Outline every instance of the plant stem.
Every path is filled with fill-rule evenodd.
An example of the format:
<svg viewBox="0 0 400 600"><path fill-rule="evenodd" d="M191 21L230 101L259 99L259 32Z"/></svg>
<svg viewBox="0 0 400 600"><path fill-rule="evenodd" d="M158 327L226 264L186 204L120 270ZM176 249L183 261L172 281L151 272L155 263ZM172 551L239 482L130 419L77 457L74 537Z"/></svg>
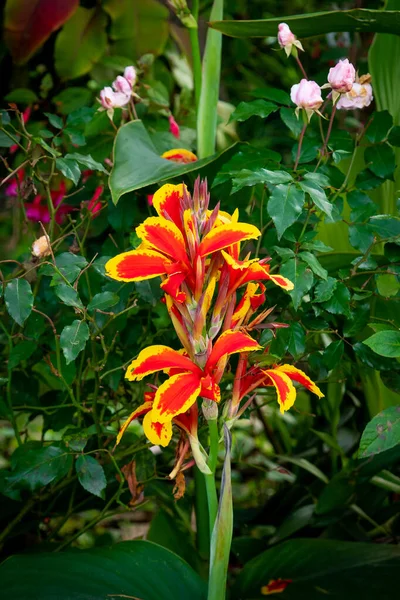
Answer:
<svg viewBox="0 0 400 600"><path fill-rule="evenodd" d="M296 61L304 77L304 78L308 80L308 77L302 64L300 59L297 54L296 59Z"/></svg>
<svg viewBox="0 0 400 600"><path fill-rule="evenodd" d="M334 119L336 111L337 104L335 103L333 106L326 137L321 151L321 157L323 157L326 151L327 146L331 133Z"/></svg>
<svg viewBox="0 0 400 600"><path fill-rule="evenodd" d="M296 158L294 166L294 170L296 170L297 169L301 154L301 150L304 136L307 126L307 124L305 123L300 134L297 151Z"/></svg>
<svg viewBox="0 0 400 600"><path fill-rule="evenodd" d="M198 28L189 28L189 35L191 47L192 57L193 78L194 82L194 91L195 95L196 109L198 110L200 101L202 78L201 67L201 58L199 42L198 35Z"/></svg>
<svg viewBox="0 0 400 600"><path fill-rule="evenodd" d="M204 158L211 155L215 152L215 147L217 123L217 107L219 96L222 44L222 34L214 29L208 28L205 50L203 60L202 82L200 99L197 122L197 149L199 158ZM223 19L223 0L214 0L209 19L210 21Z"/></svg>

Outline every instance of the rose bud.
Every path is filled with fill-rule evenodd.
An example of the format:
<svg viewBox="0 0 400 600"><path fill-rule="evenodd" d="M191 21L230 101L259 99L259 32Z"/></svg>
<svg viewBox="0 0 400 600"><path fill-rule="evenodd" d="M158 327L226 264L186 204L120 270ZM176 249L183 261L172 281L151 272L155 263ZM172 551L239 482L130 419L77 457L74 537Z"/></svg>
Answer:
<svg viewBox="0 0 400 600"><path fill-rule="evenodd" d="M119 92L130 96L132 89L132 87L129 82L125 77L119 76L118 76L113 83L112 86L115 92Z"/></svg>
<svg viewBox="0 0 400 600"><path fill-rule="evenodd" d="M172 135L178 139L179 139L180 135L180 131L178 123L177 123L172 115L170 115L169 118L169 130Z"/></svg>
<svg viewBox="0 0 400 600"><path fill-rule="evenodd" d="M129 83L132 88L133 88L136 82L137 76L136 70L133 66L129 66L125 68L124 73L124 77Z"/></svg>
<svg viewBox="0 0 400 600"><path fill-rule="evenodd" d="M39 238L35 240L32 246L32 255L38 258L42 258L51 255L50 238L46 235L44 235Z"/></svg>
<svg viewBox="0 0 400 600"><path fill-rule="evenodd" d="M292 52L293 45L304 52L301 42L297 40L296 36L292 33L289 27L286 23L280 23L278 26L278 34L277 36L280 47L284 49L288 57Z"/></svg>
<svg viewBox="0 0 400 600"><path fill-rule="evenodd" d="M321 89L332 87L332 95L333 103L335 104L339 98L340 94L349 92L352 88L356 77L356 72L354 67L347 58L339 61L335 66L329 70L328 79L328 83L323 85Z"/></svg>
<svg viewBox="0 0 400 600"><path fill-rule="evenodd" d="M307 115L307 117L309 122L313 113L318 111L323 102L321 95L321 88L316 82L302 79L299 84L293 85L291 89L291 100L297 105L296 112L297 118L299 115L299 110L304 109Z"/></svg>

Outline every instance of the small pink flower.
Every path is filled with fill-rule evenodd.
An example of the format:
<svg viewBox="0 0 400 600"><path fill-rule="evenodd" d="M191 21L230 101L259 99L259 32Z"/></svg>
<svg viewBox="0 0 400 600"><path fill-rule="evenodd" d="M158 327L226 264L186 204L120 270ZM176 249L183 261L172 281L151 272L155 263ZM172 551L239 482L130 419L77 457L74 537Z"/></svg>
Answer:
<svg viewBox="0 0 400 600"><path fill-rule="evenodd" d="M133 66L129 66L125 68L124 73L124 77L129 83L131 87L132 88L133 88L136 82L137 76L136 70Z"/></svg>
<svg viewBox="0 0 400 600"><path fill-rule="evenodd" d="M286 23L280 23L278 26L278 33L277 37L280 47L285 50L287 56L291 55L293 46L303 51L303 47L301 43L292 32L289 27Z"/></svg>
<svg viewBox="0 0 400 600"><path fill-rule="evenodd" d="M171 134L178 139L179 139L180 135L180 129L178 123L177 123L172 115L170 115L169 118L169 129Z"/></svg>
<svg viewBox="0 0 400 600"><path fill-rule="evenodd" d="M348 59L344 59L339 61L334 68L329 69L328 79L331 89L339 93L345 93L350 91L355 81L356 76L356 72L354 66L350 63Z"/></svg>
<svg viewBox="0 0 400 600"><path fill-rule="evenodd" d="M302 79L299 84L293 85L291 89L291 100L297 105L296 114L298 115L300 109L304 109L306 111L309 121L313 113L317 111L322 104L323 100L321 96L321 88L316 82Z"/></svg>
<svg viewBox="0 0 400 600"><path fill-rule="evenodd" d="M371 84L367 83L363 84L355 82L351 90L346 93L341 95L337 103L337 109L349 110L362 109L369 106L373 99L373 92Z"/></svg>
<svg viewBox="0 0 400 600"><path fill-rule="evenodd" d="M113 83L112 86L115 92L119 92L130 96L131 95L132 87L128 80L124 77L120 76L118 76Z"/></svg>
<svg viewBox="0 0 400 600"><path fill-rule="evenodd" d="M123 107L128 103L130 99L130 95L120 92L116 92L110 87L104 87L100 92L100 101L102 105L106 110Z"/></svg>

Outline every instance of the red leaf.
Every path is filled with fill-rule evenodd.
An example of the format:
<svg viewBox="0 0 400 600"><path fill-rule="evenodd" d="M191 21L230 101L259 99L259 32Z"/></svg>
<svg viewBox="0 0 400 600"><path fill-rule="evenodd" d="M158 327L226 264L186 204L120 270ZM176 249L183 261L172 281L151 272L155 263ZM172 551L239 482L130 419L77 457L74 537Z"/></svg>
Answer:
<svg viewBox="0 0 400 600"><path fill-rule="evenodd" d="M51 33L59 28L72 16L79 4L79 0L7 0L4 21L4 38L15 63L20 64L25 63L36 50L47 40Z"/></svg>

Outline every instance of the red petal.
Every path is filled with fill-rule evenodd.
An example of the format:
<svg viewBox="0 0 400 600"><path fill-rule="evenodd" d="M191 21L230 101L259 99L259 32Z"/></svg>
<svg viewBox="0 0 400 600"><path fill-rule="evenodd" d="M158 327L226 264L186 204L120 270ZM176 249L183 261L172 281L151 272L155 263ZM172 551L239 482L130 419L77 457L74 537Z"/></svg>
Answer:
<svg viewBox="0 0 400 600"><path fill-rule="evenodd" d="M171 377L160 386L157 390L153 405L152 416L153 420L163 423L169 421L176 416L188 410L194 403L199 395L201 388L200 376L190 373L183 373Z"/></svg>
<svg viewBox="0 0 400 600"><path fill-rule="evenodd" d="M188 265L188 259L184 239L182 234L178 227L173 222L161 217L149 217L140 225L135 229L138 237L158 251L171 257L176 260Z"/></svg>
<svg viewBox="0 0 400 600"><path fill-rule="evenodd" d="M207 362L205 370L210 373L216 366L218 362L222 357L233 353L240 352L254 351L262 348L255 340L248 335L239 331L227 330L220 336L214 345L210 356Z"/></svg>
<svg viewBox="0 0 400 600"><path fill-rule="evenodd" d="M111 259L106 263L105 268L107 275L112 278L121 281L139 281L165 274L167 266L173 262L161 254L152 250L133 250L133 251L122 253Z"/></svg>
<svg viewBox="0 0 400 600"><path fill-rule="evenodd" d="M231 223L215 227L204 237L199 247L199 255L203 257L207 255L223 249L243 240L254 239L260 236L261 233L256 226L244 223Z"/></svg>
<svg viewBox="0 0 400 600"><path fill-rule="evenodd" d="M155 372L162 371L171 368L177 368L182 371L196 373L200 376L202 373L201 369L188 358L184 356L177 351L162 345L153 345L141 351L138 357L128 367L125 377L131 381L136 380L140 380L145 376Z"/></svg>

